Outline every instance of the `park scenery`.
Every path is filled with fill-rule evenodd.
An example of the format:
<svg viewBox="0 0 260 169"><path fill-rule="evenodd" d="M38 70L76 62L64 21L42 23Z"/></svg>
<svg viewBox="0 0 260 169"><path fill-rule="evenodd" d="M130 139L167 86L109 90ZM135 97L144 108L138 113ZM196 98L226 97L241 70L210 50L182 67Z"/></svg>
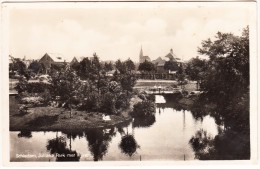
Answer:
<svg viewBox="0 0 260 169"><path fill-rule="evenodd" d="M93 50L90 56L73 56L65 58L62 54L44 52L33 59L22 56L9 55L9 104L10 162L39 161L132 161L165 160L187 161L192 160L250 160L250 150L249 73L249 26L245 25L241 29L239 34L228 32L217 31L212 35L200 41L193 56L188 59L179 56L175 51L176 46L172 46L167 50L162 50L163 56L151 57L146 42L133 50L137 53L137 60L130 58L117 58L101 57L98 51Z"/></svg>

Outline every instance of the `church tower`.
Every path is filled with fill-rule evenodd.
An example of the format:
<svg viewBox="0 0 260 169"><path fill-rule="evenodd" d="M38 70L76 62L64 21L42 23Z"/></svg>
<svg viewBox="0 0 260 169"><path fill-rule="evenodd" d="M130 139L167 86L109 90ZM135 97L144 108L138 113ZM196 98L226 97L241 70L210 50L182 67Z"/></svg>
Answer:
<svg viewBox="0 0 260 169"><path fill-rule="evenodd" d="M142 45L141 48L139 56L139 63L142 63L143 61L143 54Z"/></svg>

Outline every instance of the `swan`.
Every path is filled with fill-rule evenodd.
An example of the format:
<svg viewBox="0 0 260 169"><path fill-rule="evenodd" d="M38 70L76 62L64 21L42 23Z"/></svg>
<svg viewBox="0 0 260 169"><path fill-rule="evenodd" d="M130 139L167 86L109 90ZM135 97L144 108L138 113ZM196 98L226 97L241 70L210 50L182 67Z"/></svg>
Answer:
<svg viewBox="0 0 260 169"><path fill-rule="evenodd" d="M109 115L104 115L103 113L102 118L104 121L110 121L111 119Z"/></svg>

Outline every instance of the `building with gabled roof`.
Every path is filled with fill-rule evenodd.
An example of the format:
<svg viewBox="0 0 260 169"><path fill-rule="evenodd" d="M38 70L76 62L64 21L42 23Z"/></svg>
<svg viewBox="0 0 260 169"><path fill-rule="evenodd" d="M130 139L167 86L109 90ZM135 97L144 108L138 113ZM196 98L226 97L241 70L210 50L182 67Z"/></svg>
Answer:
<svg viewBox="0 0 260 169"><path fill-rule="evenodd" d="M71 60L70 65L71 65L75 63L79 63L78 59L75 57Z"/></svg>
<svg viewBox="0 0 260 169"><path fill-rule="evenodd" d="M46 71L47 72L49 71L52 65L64 65L62 64L67 63L66 61L61 54L59 54L49 53L51 54L45 53L43 57L39 60L39 63L43 64Z"/></svg>

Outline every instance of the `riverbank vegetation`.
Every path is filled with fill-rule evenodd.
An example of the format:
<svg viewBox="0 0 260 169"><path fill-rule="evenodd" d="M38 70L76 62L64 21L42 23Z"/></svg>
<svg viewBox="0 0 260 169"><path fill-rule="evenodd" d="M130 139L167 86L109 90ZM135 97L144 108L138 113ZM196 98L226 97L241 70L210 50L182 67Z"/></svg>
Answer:
<svg viewBox="0 0 260 169"><path fill-rule="evenodd" d="M110 71L113 65L109 64L102 64L95 53L92 59L85 58L76 65L65 65L57 70L56 68L52 68L49 80L46 82L29 83L26 78L21 78L16 87L18 94L17 98L20 110L10 114L11 126L10 128L15 130L30 127L35 130L44 129L61 129L68 128L69 123L69 128L90 127L102 127L105 123L109 125L118 123L130 119L128 112L132 111L131 108L142 99L137 99L138 92L133 90L136 80L135 75L131 72L135 68L133 63L130 59L126 61L122 62L119 59L114 66L118 69L113 76L107 76L107 72ZM40 118L45 118L47 119L42 121L54 121L51 125L37 126L39 124L34 121L36 116ZM24 119L23 125L19 125L15 120L19 121L17 113L24 116L20 119ZM109 114L109 121L105 122L102 116L105 116ZM62 120L64 125L60 125ZM75 124L71 122L75 120Z"/></svg>
<svg viewBox="0 0 260 169"><path fill-rule="evenodd" d="M223 126L225 128L214 138L208 137L207 132L199 130L193 137L190 142L194 149L196 158L201 159L226 159L250 159L250 147L249 96L249 27L246 27L243 31L241 36L236 36L230 33L224 33L218 32L214 41L210 39L203 41L202 46L198 49L198 53L208 56L209 60L202 60L198 58L194 58L188 63L186 71L190 78L199 81L200 89L204 92L194 99L193 102L190 106L191 112L196 116L204 116L209 114L216 119L216 123Z"/></svg>

